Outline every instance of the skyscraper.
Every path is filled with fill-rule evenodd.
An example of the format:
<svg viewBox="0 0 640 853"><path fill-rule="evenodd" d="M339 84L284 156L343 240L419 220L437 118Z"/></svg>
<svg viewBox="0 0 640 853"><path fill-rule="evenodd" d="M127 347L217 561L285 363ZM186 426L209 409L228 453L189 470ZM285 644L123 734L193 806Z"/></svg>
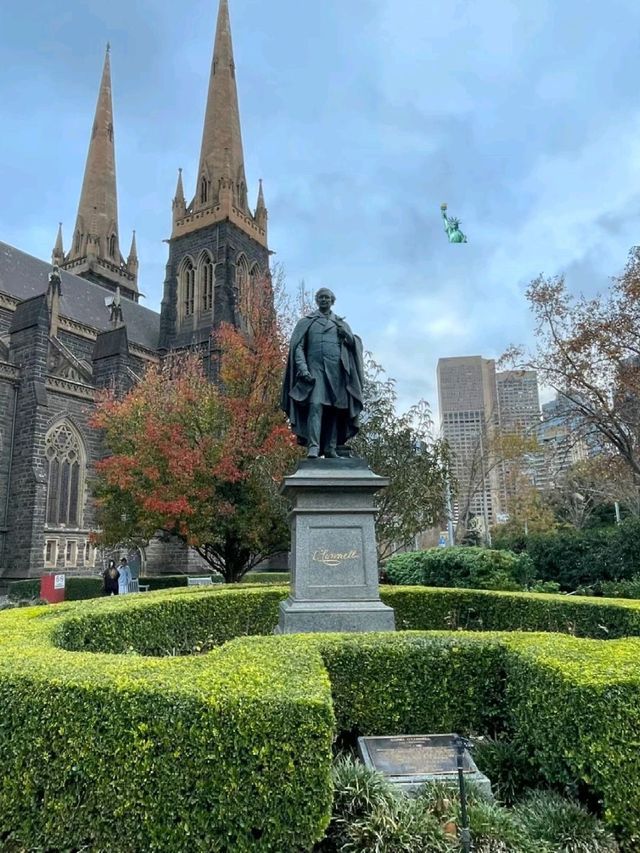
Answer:
<svg viewBox="0 0 640 853"><path fill-rule="evenodd" d="M511 370L496 373L498 407L500 428L503 432L514 433L525 436L533 436L540 423L540 404L537 377L537 372L530 370Z"/></svg>
<svg viewBox="0 0 640 853"><path fill-rule="evenodd" d="M485 528L494 523L500 513L504 512L504 490L501 468L492 451L493 441L499 425L499 410L496 379L495 362L478 356L439 358L437 370L439 405L443 437L448 441L452 454L452 472L455 480L453 506L454 521L466 530L472 517L480 519Z"/></svg>

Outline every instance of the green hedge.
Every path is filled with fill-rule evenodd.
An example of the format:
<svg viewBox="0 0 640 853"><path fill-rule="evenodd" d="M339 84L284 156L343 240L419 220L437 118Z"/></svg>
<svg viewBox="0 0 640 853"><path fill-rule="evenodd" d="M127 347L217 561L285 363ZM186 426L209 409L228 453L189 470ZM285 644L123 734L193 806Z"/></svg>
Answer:
<svg viewBox="0 0 640 853"><path fill-rule="evenodd" d="M56 642L68 650L119 653L134 651L144 655L187 654L212 648L236 637L247 635L270 635L278 623L280 602L288 596L288 587L254 587L234 585L211 590L199 588L175 590L168 599L166 591L124 598L116 597L89 602L80 610L69 615L56 629ZM640 602L554 595L408 587L381 587L381 599L395 610L397 630L549 631L599 639L614 639L627 636L640 636Z"/></svg>
<svg viewBox="0 0 640 853"><path fill-rule="evenodd" d="M436 589L421 587L381 587L381 599L394 608L396 615L396 628L403 630L452 630L553 632L598 639L614 639L629 636L640 636L640 602L621 599L608 599L536 593L523 593L476 590Z"/></svg>
<svg viewBox="0 0 640 853"><path fill-rule="evenodd" d="M83 577L67 576L65 584L65 600L72 601L96 598L103 595L103 578L95 576ZM187 586L187 577L212 577L212 584L222 584L224 580L221 575L194 575L176 574L145 577L139 576L139 583L148 586L150 591ZM40 578L12 582L8 583L8 595L11 601L35 600L39 598L40 590Z"/></svg>
<svg viewBox="0 0 640 853"><path fill-rule="evenodd" d="M287 853L309 848L320 838L329 819L331 803L330 763L334 722L327 676L317 651L291 646L285 655L274 655L269 648L229 646L199 657L154 659L138 657L71 653L51 645L52 632L86 604L67 604L49 608L29 608L0 613L0 850L13 843L17 849L145 851L281 851Z"/></svg>
<svg viewBox="0 0 640 853"><path fill-rule="evenodd" d="M425 585L435 587L517 590L525 587L534 579L532 562L527 555L520 555L504 550L494 550L477 547L448 547L401 553L387 560L384 568L390 583L404 585Z"/></svg>
<svg viewBox="0 0 640 853"><path fill-rule="evenodd" d="M186 655L207 650L242 635L270 635L278 623L279 605L288 592L281 587L245 587L235 585L212 590L198 587L181 590L152 592L139 596L116 597L89 602L80 610L71 613L57 624L54 634L55 642L67 650L102 652L120 654L130 652L145 655Z"/></svg>
<svg viewBox="0 0 640 853"><path fill-rule="evenodd" d="M563 590L569 591L591 586L601 581L617 581L631 578L640 569L640 518L628 518L620 526L590 530L579 531L571 529L553 533L510 536L502 534L497 527L494 539L499 548L509 548L526 553L533 561L535 578L559 582Z"/></svg>
<svg viewBox="0 0 640 853"><path fill-rule="evenodd" d="M514 637L505 641L510 651L506 658L506 703L509 710L509 722L534 765L539 767L547 781L573 787L579 781L604 801L604 816L607 822L618 829L628 851L640 851L640 752L637 747L640 728L640 640L630 639L609 643L539 635L526 642Z"/></svg>
<svg viewBox="0 0 640 853"><path fill-rule="evenodd" d="M250 572L242 578L242 583L255 584L280 585L289 583L290 579L290 574L287 572Z"/></svg>
<svg viewBox="0 0 640 853"><path fill-rule="evenodd" d="M330 745L334 734L423 732L454 729L467 733L508 729L549 782L580 782L603 800L607 820L625 836L630 851L640 846L640 754L634 746L640 724L640 639L600 641L531 633L419 633L240 637L202 656L150 658L139 654L193 651L241 634L272 631L285 588L234 588L184 590L4 612L0 622L0 840L43 849L210 850L275 850L287 853L310 848L328 821L330 801ZM384 589L384 600L395 607L399 623L441 622L454 606L475 606L491 613L484 621L516 621L514 608L530 626L558 608L580 618L585 631L600 617L640 633L640 604L630 602L424 588ZM98 654L70 650L91 648L104 650Z"/></svg>

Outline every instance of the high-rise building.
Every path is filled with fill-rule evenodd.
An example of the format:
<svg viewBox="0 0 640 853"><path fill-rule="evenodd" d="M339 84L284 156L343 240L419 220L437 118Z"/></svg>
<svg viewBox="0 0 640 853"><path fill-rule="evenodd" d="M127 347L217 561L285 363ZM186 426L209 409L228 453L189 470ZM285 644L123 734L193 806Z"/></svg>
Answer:
<svg viewBox="0 0 640 853"><path fill-rule="evenodd" d="M506 433L513 433L525 436L533 436L540 423L540 406L537 373L531 370L510 370L496 373L499 420L501 430Z"/></svg>
<svg viewBox="0 0 640 853"><path fill-rule="evenodd" d="M466 528L471 517L481 520L485 527L493 524L504 510L504 488L501 467L491 451L499 424L499 410L496 380L495 362L478 356L439 358L437 370L439 405L443 437L448 441L452 455L452 471L455 481L453 504L453 520Z"/></svg>

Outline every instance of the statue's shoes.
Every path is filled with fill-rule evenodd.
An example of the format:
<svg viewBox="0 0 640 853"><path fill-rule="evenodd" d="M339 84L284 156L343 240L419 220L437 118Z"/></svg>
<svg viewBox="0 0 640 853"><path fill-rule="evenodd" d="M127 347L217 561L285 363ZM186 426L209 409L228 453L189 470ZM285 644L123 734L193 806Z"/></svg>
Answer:
<svg viewBox="0 0 640 853"><path fill-rule="evenodd" d="M326 450L324 454L325 458L338 458L338 453L334 450Z"/></svg>
<svg viewBox="0 0 640 853"><path fill-rule="evenodd" d="M307 458L318 458L319 454L319 449L317 448L312 448L308 450Z"/></svg>

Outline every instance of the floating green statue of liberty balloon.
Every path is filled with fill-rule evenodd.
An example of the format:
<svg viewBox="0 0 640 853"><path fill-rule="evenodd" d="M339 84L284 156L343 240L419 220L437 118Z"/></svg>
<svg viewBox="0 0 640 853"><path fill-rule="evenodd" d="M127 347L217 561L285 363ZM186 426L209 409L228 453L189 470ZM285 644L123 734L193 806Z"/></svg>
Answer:
<svg viewBox="0 0 640 853"><path fill-rule="evenodd" d="M445 232L446 232L450 243L467 243L467 238L461 231L459 227L459 219L448 217L446 213L447 208L447 204L443 203L440 208L443 216Z"/></svg>

